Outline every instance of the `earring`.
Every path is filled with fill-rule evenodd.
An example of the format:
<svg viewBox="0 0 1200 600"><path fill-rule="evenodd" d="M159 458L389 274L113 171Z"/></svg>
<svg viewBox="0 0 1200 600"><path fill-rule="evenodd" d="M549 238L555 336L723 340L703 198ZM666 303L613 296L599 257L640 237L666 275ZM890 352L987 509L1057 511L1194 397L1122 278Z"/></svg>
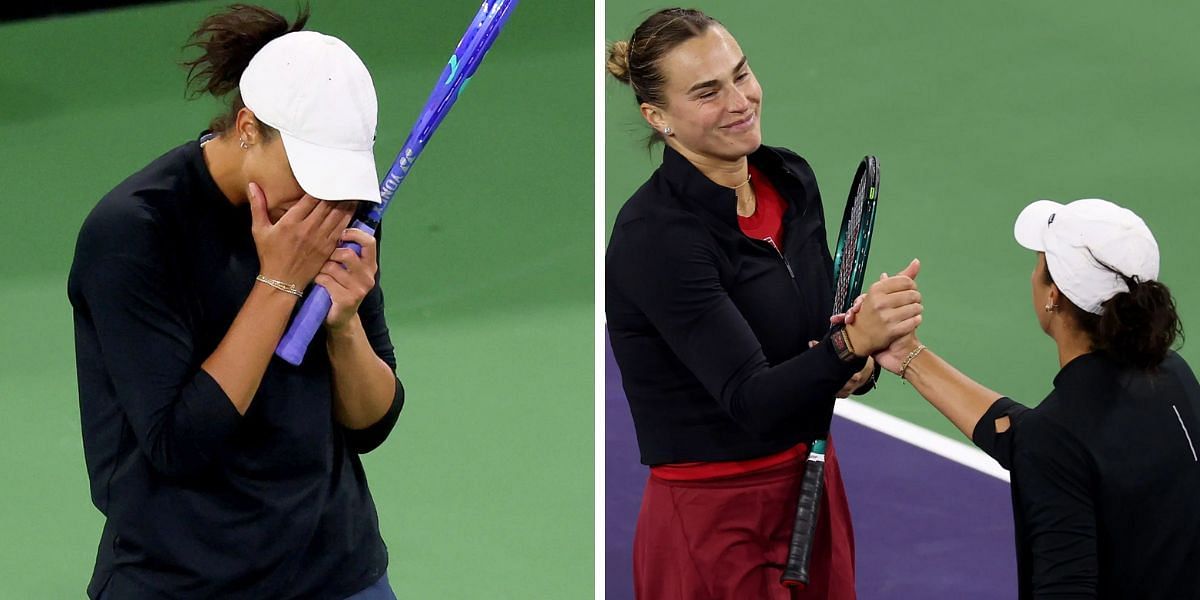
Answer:
<svg viewBox="0 0 1200 600"><path fill-rule="evenodd" d="M1053 305L1049 303L1047 303L1044 308L1045 308L1046 312L1053 312L1057 309L1057 305Z"/></svg>
<svg viewBox="0 0 1200 600"><path fill-rule="evenodd" d="M663 134L668 136L672 134L672 129L668 126L669 127L665 127L662 131Z"/></svg>
<svg viewBox="0 0 1200 600"><path fill-rule="evenodd" d="M245 150L249 148L249 144L244 140L246 139L241 139L240 141L240 145L241 149Z"/></svg>

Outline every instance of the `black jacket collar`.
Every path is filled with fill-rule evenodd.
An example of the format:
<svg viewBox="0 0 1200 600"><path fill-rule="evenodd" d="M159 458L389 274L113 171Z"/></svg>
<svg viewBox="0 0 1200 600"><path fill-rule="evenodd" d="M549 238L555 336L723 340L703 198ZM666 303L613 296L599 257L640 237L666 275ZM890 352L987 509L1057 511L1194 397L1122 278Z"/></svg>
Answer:
<svg viewBox="0 0 1200 600"><path fill-rule="evenodd" d="M696 205L732 227L738 228L736 192L732 189L713 182L685 157L669 146L664 146L661 172L667 183L676 196ZM803 190L799 194L791 193L791 185L784 184L784 178L792 174L785 164L785 158L774 148L763 144L747 157L753 165L767 174L771 181L789 201L784 220L789 220L795 212L797 202L804 202Z"/></svg>

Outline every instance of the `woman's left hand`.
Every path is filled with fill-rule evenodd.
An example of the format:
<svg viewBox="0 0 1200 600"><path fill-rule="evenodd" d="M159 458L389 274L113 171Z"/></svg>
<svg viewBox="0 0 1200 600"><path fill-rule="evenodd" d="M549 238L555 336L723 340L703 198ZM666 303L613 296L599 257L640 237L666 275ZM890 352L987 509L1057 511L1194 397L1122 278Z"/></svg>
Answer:
<svg viewBox="0 0 1200 600"><path fill-rule="evenodd" d="M358 243L362 249L362 256L357 255L351 248L337 248L325 263L314 281L327 289L332 300L332 306L325 320L325 324L328 329L336 331L345 327L353 320L361 303L369 291L375 287L375 276L378 270L376 241L374 236L357 229L350 228L344 231L340 241Z"/></svg>
<svg viewBox="0 0 1200 600"><path fill-rule="evenodd" d="M866 383L872 375L875 367L875 363L873 357L868 357L863 370L854 374L838 392L835 397L839 399L843 399L848 397ZM819 342L815 340L809 342L809 348L816 346Z"/></svg>
<svg viewBox="0 0 1200 600"><path fill-rule="evenodd" d="M854 323L858 312L860 312L863 302L867 294L860 294L855 300L851 307L847 312L834 314L830 318L831 325L844 324L849 325Z"/></svg>
<svg viewBox="0 0 1200 600"><path fill-rule="evenodd" d="M875 368L875 363L873 357L868 357L865 364L864 369L853 375L836 395L836 398L842 399L848 397L870 380Z"/></svg>

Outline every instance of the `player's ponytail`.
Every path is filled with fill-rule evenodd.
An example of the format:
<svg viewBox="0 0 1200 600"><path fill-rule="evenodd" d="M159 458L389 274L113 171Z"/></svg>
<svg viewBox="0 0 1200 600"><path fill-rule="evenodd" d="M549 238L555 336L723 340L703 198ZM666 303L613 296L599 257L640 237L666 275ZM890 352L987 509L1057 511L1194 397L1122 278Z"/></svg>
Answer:
<svg viewBox="0 0 1200 600"><path fill-rule="evenodd" d="M202 51L198 57L181 62L188 71L187 88L191 97L207 94L220 98L237 89L242 74L255 54L270 41L289 33L302 30L309 17L308 5L301 7L295 20L291 23L283 16L265 8L236 3L223 11L207 17L191 35L185 49L194 47ZM210 130L222 132L233 126L238 112L244 105L239 94L233 98L229 111L210 122ZM269 128L260 124L267 133L271 133Z"/></svg>
<svg viewBox="0 0 1200 600"><path fill-rule="evenodd" d="M1060 300L1065 304L1079 326L1090 338L1093 351L1101 351L1120 363L1140 369L1152 369L1160 364L1177 341L1184 339L1182 324L1169 288L1158 281L1143 281L1121 275L1130 291L1117 294L1103 303L1101 314L1093 314L1079 308L1064 296ZM1054 283L1047 268L1045 275L1047 283Z"/></svg>
<svg viewBox="0 0 1200 600"><path fill-rule="evenodd" d="M1142 369L1152 368L1160 364L1177 339L1183 339L1182 326L1176 310L1175 303L1168 288L1157 281L1137 281L1131 278L1125 278L1130 291L1117 294L1102 305L1102 314L1093 316L1084 328L1092 339L1095 348L1104 351L1120 362Z"/></svg>

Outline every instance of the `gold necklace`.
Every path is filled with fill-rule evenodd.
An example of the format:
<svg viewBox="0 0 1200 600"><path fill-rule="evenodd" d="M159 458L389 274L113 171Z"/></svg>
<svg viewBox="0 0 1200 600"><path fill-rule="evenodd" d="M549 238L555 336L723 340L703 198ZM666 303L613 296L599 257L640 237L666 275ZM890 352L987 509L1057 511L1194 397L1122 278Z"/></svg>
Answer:
<svg viewBox="0 0 1200 600"><path fill-rule="evenodd" d="M746 180L740 184L733 186L726 186L722 184L722 186L727 188L736 191L750 183L751 177L750 173L748 172Z"/></svg>
<svg viewBox="0 0 1200 600"><path fill-rule="evenodd" d="M747 215L741 215L740 210L743 199L743 195L739 190L751 182L751 174L748 172L746 180L736 186L723 186L734 191L737 204L738 204L739 216L749 217L754 215L753 211ZM748 203L757 201L756 200L752 192L754 188L749 188L751 191L744 200Z"/></svg>

